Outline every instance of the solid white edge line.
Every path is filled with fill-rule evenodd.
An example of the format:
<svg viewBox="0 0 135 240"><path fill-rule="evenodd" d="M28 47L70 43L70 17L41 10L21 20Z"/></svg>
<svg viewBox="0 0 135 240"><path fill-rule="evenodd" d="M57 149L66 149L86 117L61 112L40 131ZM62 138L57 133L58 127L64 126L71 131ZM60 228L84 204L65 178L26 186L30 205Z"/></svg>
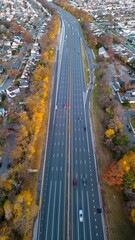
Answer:
<svg viewBox="0 0 135 240"><path fill-rule="evenodd" d="M83 191L81 191L82 202L83 216L83 228L84 238L83 239L85 240L86 238L85 233L85 229L84 216L84 204L83 195Z"/></svg>
<svg viewBox="0 0 135 240"><path fill-rule="evenodd" d="M87 200L88 208L88 212L89 224L90 238L92 240L91 226L90 219L90 213L91 215L90 211L89 200L88 194L88 190L87 193Z"/></svg>
<svg viewBox="0 0 135 240"><path fill-rule="evenodd" d="M52 187L52 180L50 184L49 198L49 203L48 208L47 219L46 230L45 239L47 240L48 226L49 213L50 209L50 199Z"/></svg>
<svg viewBox="0 0 135 240"><path fill-rule="evenodd" d="M52 235L51 239L53 240L54 228L54 216L55 208L55 204L56 200L55 202L56 197L56 193L57 183L55 180L55 184L54 197L53 210L52 226Z"/></svg>
<svg viewBox="0 0 135 240"><path fill-rule="evenodd" d="M60 184L59 197L59 202L58 215L58 229L57 236L57 240L59 240L59 233L60 219L60 209L61 195L61 182L60 180Z"/></svg>
<svg viewBox="0 0 135 240"><path fill-rule="evenodd" d="M76 191L76 195L77 203L77 228L78 236L78 240L79 240L79 226L78 213L79 209L78 204L78 191Z"/></svg>

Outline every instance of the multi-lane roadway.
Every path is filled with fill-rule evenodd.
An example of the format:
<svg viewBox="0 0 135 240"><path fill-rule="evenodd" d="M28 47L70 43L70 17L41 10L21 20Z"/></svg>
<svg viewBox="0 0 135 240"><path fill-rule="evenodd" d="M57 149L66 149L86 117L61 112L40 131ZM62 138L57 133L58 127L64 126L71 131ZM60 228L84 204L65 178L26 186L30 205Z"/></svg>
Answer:
<svg viewBox="0 0 135 240"><path fill-rule="evenodd" d="M52 94L52 102L51 107L47 149L45 157L45 163L43 171L43 176L39 216L38 223L38 240L64 240L68 239L75 240L101 240L105 239L103 224L103 216L99 190L99 186L96 168L95 157L93 149L93 144L91 130L92 130L89 113L89 99L92 88L92 83L88 91L86 89L83 66L81 44L83 44L82 37L78 23L76 21L71 15L59 8L58 9L59 13L61 16L61 27L59 37L59 43L56 60L57 61L54 73L54 86ZM82 211L83 217L79 216L79 210Z"/></svg>

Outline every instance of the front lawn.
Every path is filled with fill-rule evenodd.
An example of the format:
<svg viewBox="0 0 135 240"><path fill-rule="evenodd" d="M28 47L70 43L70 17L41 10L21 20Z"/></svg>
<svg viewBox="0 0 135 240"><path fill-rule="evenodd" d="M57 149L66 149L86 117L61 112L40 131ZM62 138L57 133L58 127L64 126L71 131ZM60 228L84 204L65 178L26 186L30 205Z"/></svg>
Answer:
<svg viewBox="0 0 135 240"><path fill-rule="evenodd" d="M135 117L133 118L131 118L131 123L134 129L135 129Z"/></svg>

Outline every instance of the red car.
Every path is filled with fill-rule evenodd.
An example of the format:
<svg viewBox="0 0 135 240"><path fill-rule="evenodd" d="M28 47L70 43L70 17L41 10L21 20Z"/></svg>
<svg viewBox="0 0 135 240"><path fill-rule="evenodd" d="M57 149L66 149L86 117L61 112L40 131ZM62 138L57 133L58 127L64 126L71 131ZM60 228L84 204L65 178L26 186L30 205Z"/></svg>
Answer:
<svg viewBox="0 0 135 240"><path fill-rule="evenodd" d="M65 105L64 103L64 109L68 108L67 107L66 103Z"/></svg>
<svg viewBox="0 0 135 240"><path fill-rule="evenodd" d="M76 179L74 179L73 182L73 186L76 187L77 183Z"/></svg>

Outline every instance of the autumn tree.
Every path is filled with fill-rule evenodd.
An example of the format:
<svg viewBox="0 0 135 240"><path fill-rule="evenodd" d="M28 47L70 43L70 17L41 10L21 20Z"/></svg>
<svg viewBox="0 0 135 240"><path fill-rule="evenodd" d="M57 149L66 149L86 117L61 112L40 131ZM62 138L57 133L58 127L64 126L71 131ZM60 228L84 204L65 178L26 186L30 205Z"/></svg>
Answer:
<svg viewBox="0 0 135 240"><path fill-rule="evenodd" d="M37 207L35 203L33 201L31 192L28 190L24 190L26 191L23 191L19 194L17 196L15 202L13 206L13 223L14 229L18 230L19 232L23 232L25 237L24 238L25 240L27 235L28 236L30 232L31 228L33 224L32 218L36 216L35 215L37 212ZM35 211L34 209L35 207Z"/></svg>
<svg viewBox="0 0 135 240"><path fill-rule="evenodd" d="M108 138L114 138L115 134L115 133L114 129L108 129L107 131L106 129L105 136Z"/></svg>
<svg viewBox="0 0 135 240"><path fill-rule="evenodd" d="M9 70L7 73L9 77L14 78L20 73L20 71L16 69L12 69L14 70Z"/></svg>
<svg viewBox="0 0 135 240"><path fill-rule="evenodd" d="M28 32L30 31L24 30L23 29L22 35L23 33L24 41L24 42L31 43L32 41L32 37L30 33Z"/></svg>
<svg viewBox="0 0 135 240"><path fill-rule="evenodd" d="M129 140L128 135L124 134L122 135L117 135L114 140L114 143L117 145L123 146L123 145L127 146L129 142Z"/></svg>
<svg viewBox="0 0 135 240"><path fill-rule="evenodd" d="M50 22L50 26L48 26L46 33L46 38L44 35L45 42L43 41L41 46L43 55L41 64L37 64L36 69L33 73L30 86L29 96L25 96L25 109L15 115L18 122L18 130L16 134L16 138L15 147L11 154L12 160L12 166L9 171L6 179L0 181L0 194L1 198L0 215L0 219L2 222L2 228L0 228L0 239L3 240L12 240L16 239L16 235L20 239L28 240L32 238L32 234L33 222L37 214L37 206L33 198L32 193L30 190L33 183L28 173L27 169L34 165L34 155L37 148L36 144L41 130L41 125L43 121L46 123L48 114L49 98L51 81L51 72L53 67L55 54L55 50L60 20L58 16L59 15L55 15ZM23 31L24 38L27 42L31 41L27 32ZM11 108L8 112L8 117L12 119L14 117ZM12 23L13 24L17 23L14 20ZM47 3L43 2L44 6ZM27 185L28 189L25 189Z"/></svg>
<svg viewBox="0 0 135 240"><path fill-rule="evenodd" d="M112 36L103 36L98 39L99 41L102 45L103 46L107 49L111 48L110 49L110 51L113 43L113 39Z"/></svg>
<svg viewBox="0 0 135 240"><path fill-rule="evenodd" d="M124 157L120 159L119 163L118 163L120 168L125 172L124 185L127 186L131 187L131 188L135 189L135 152L133 151L132 151L128 152L128 153L124 155Z"/></svg>
<svg viewBox="0 0 135 240"><path fill-rule="evenodd" d="M122 186L123 182L124 172L119 166L117 162L115 162L111 163L108 167L107 165L105 172L104 170L103 178L104 182L105 182L110 186Z"/></svg>
<svg viewBox="0 0 135 240"><path fill-rule="evenodd" d="M6 129L2 128L4 129L0 128L0 151L2 151L3 152L5 148L6 141L7 137L6 134Z"/></svg>
<svg viewBox="0 0 135 240"><path fill-rule="evenodd" d="M21 33L22 29L22 27L21 26L17 24L13 24L12 27L12 31L16 33Z"/></svg>
<svg viewBox="0 0 135 240"><path fill-rule="evenodd" d="M8 200L6 200L6 202L4 204L4 214L7 221L11 220L13 217L13 207L12 203Z"/></svg>
<svg viewBox="0 0 135 240"><path fill-rule="evenodd" d="M130 213L130 219L134 224L135 222L135 208L133 208Z"/></svg>
<svg viewBox="0 0 135 240"><path fill-rule="evenodd" d="M117 134L118 132L119 136L121 132L122 135L123 131L123 125L120 119L120 118L115 115L114 116L112 119L110 119L108 126L110 128L114 129Z"/></svg>
<svg viewBox="0 0 135 240"><path fill-rule="evenodd" d="M11 239L7 236L0 236L0 240L9 240Z"/></svg>

